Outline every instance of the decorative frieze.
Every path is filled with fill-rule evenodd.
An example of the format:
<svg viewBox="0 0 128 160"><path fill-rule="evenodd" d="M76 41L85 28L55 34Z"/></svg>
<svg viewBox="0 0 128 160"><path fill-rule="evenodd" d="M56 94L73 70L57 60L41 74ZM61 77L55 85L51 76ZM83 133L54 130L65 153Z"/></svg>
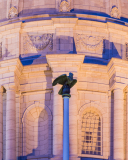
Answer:
<svg viewBox="0 0 128 160"><path fill-rule="evenodd" d="M75 38L76 48L78 52L83 51L85 52L85 50L88 51L98 51L96 50L102 49L103 51L103 43L104 37L100 36L96 36L83 34L76 34Z"/></svg>
<svg viewBox="0 0 128 160"><path fill-rule="evenodd" d="M112 17L120 19L120 14L119 9L115 6L113 6L111 10L111 17Z"/></svg>
<svg viewBox="0 0 128 160"><path fill-rule="evenodd" d="M8 16L9 20L10 19L14 18L18 16L18 12L16 7L14 6L12 6L9 11Z"/></svg>
<svg viewBox="0 0 128 160"><path fill-rule="evenodd" d="M49 34L35 35L30 35L28 34L24 36L23 39L23 52L24 54L31 53L37 53L44 50L44 49L48 48L50 52L51 51L53 50L53 34Z"/></svg>
<svg viewBox="0 0 128 160"><path fill-rule="evenodd" d="M59 8L59 12L70 12L71 8L70 10L70 6L68 2L64 0L65 1L62 1Z"/></svg>

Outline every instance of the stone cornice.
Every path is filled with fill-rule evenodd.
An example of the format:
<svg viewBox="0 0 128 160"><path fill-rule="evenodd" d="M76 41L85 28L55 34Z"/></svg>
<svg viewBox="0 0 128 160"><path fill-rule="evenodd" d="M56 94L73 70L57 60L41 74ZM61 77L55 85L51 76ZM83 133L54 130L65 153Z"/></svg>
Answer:
<svg viewBox="0 0 128 160"><path fill-rule="evenodd" d="M127 70L128 66L128 61L116 58L112 58L108 64L107 66L108 72L109 77L110 77L116 72L120 72L124 70L126 74L127 72L128 74L128 68Z"/></svg>
<svg viewBox="0 0 128 160"><path fill-rule="evenodd" d="M124 88L124 92L128 93L128 85Z"/></svg>
<svg viewBox="0 0 128 160"><path fill-rule="evenodd" d="M21 75L23 68L23 67L19 59L18 58L16 59L12 59L4 61L1 61L0 64L1 68L0 66L0 75L1 73L0 81L0 85L3 85L6 89L11 87L12 89L12 86L15 86L15 88L18 88L19 84L20 75Z"/></svg>
<svg viewBox="0 0 128 160"><path fill-rule="evenodd" d="M109 32L115 34L123 35L127 37L128 33L127 35L128 28L127 26L114 23L106 21L106 17L92 15L84 14L66 13L66 15L61 13L59 18L59 15L55 14L55 15L46 14L40 15L36 15L25 17L18 17L14 19L6 21L0 23L0 32L4 35L8 34L8 31L12 31L9 33L15 33L19 31L22 33L22 32L27 31L27 28L31 28L33 27L39 29L39 27L45 28L47 26L60 27L60 26L65 27L72 27L76 26L78 30L80 26L85 27L88 31L90 26L92 28L93 28L99 32L107 33ZM51 17L51 19L49 20L43 19L45 20L38 20L38 18L44 18L48 17L47 18ZM105 23L102 23L101 20L104 20ZM91 19L93 20L88 20L88 18ZM23 20L26 21L24 24ZM27 21L27 20L31 20L32 21ZM80 19L83 18L82 20ZM112 22L112 17L111 20ZM37 19L36 21L34 20ZM115 18L114 21L115 23ZM97 21L92 21L95 20ZM66 16L66 18L64 17ZM117 21L119 21L118 19ZM54 17L56 18L53 18Z"/></svg>
<svg viewBox="0 0 128 160"><path fill-rule="evenodd" d="M74 67L78 69L79 69L80 65L83 64L84 59L85 55L71 54L60 54L62 55L58 54L53 54L55 55L51 54L53 55L46 55L47 61L49 65L51 68L52 69L55 67L69 67L67 66L72 67Z"/></svg>
<svg viewBox="0 0 128 160"><path fill-rule="evenodd" d="M4 91L4 87L2 86L0 86L0 93L3 93Z"/></svg>
<svg viewBox="0 0 128 160"><path fill-rule="evenodd" d="M111 91L114 90L119 89L124 90L126 86L126 84L122 83L115 82L111 87L110 85L110 89Z"/></svg>
<svg viewBox="0 0 128 160"><path fill-rule="evenodd" d="M31 65L25 66L23 67L22 74L30 73L35 72L41 72L41 75L43 71L44 72L48 71L46 72L50 71L50 68L48 64L34 64L36 65Z"/></svg>

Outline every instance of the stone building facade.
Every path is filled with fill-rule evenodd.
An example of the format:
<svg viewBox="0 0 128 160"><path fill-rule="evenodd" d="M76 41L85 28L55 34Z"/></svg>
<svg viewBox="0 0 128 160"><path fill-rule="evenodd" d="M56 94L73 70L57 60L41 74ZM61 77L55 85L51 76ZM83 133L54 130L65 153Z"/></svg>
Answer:
<svg viewBox="0 0 128 160"><path fill-rule="evenodd" d="M77 84L71 90L71 97L69 103L69 122L70 160L128 160L128 0L50 0L0 0L0 160L63 160L63 101L62 96L57 94L61 86L52 87L53 80L63 73L68 75L71 71L77 80Z"/></svg>

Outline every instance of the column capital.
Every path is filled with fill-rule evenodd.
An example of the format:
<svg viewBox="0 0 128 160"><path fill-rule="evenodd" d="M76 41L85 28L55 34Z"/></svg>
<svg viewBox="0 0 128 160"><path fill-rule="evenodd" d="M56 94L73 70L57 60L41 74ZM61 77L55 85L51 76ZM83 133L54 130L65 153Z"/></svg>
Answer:
<svg viewBox="0 0 128 160"><path fill-rule="evenodd" d="M16 91L16 87L15 84L6 84L8 85L4 85L4 87L8 92L8 90L12 90Z"/></svg>
<svg viewBox="0 0 128 160"><path fill-rule="evenodd" d="M53 55L46 55L46 58L48 63L51 68L53 77L53 80L59 76L63 74L67 74L68 76L69 72L72 72L74 76L75 79L77 79L78 73L79 67L80 69L81 64L83 64L84 59L85 55L69 54L53 54L55 55L51 54Z"/></svg>
<svg viewBox="0 0 128 160"><path fill-rule="evenodd" d="M124 89L126 86L126 84L118 83L114 83L112 87L110 88L111 92L113 89L113 91L118 89L123 90L124 90Z"/></svg>
<svg viewBox="0 0 128 160"><path fill-rule="evenodd" d="M0 93L3 93L4 91L4 87L2 86L0 86Z"/></svg>
<svg viewBox="0 0 128 160"><path fill-rule="evenodd" d="M124 92L127 93L128 93L128 86L127 86L124 88Z"/></svg>
<svg viewBox="0 0 128 160"><path fill-rule="evenodd" d="M59 72L57 71L61 72L59 71L64 72L68 72L72 71L77 72L77 71L82 63L83 63L85 55L69 54L53 54L55 55L51 54L53 55L46 55L46 57L47 61L53 72Z"/></svg>
<svg viewBox="0 0 128 160"><path fill-rule="evenodd" d="M108 91L108 96L110 97L111 96L111 92L113 91L109 90Z"/></svg>

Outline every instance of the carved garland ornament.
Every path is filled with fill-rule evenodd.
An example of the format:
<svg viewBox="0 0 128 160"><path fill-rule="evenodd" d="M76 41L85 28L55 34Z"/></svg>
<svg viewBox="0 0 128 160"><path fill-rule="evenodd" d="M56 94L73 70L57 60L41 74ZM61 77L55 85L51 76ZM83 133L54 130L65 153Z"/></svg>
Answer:
<svg viewBox="0 0 128 160"><path fill-rule="evenodd" d="M117 18L120 19L120 14L118 9L115 5L114 7L112 7L111 13L111 17Z"/></svg>
<svg viewBox="0 0 128 160"><path fill-rule="evenodd" d="M104 37L98 36L87 35L81 34L77 34L75 40L76 38L76 47L77 51L81 51L86 49L88 51L95 51L99 49L103 49L103 41Z"/></svg>
<svg viewBox="0 0 128 160"><path fill-rule="evenodd" d="M14 18L18 16L18 12L16 7L12 6L9 11L8 18L10 19Z"/></svg>
<svg viewBox="0 0 128 160"><path fill-rule="evenodd" d="M24 53L32 52L36 53L43 50L44 50L47 46L49 50L52 51L53 49L53 34L44 34L42 35L30 35L24 36L23 41L23 45Z"/></svg>
<svg viewBox="0 0 128 160"><path fill-rule="evenodd" d="M66 1L62 1L60 5L59 10L61 12L70 12L70 7L68 2Z"/></svg>

